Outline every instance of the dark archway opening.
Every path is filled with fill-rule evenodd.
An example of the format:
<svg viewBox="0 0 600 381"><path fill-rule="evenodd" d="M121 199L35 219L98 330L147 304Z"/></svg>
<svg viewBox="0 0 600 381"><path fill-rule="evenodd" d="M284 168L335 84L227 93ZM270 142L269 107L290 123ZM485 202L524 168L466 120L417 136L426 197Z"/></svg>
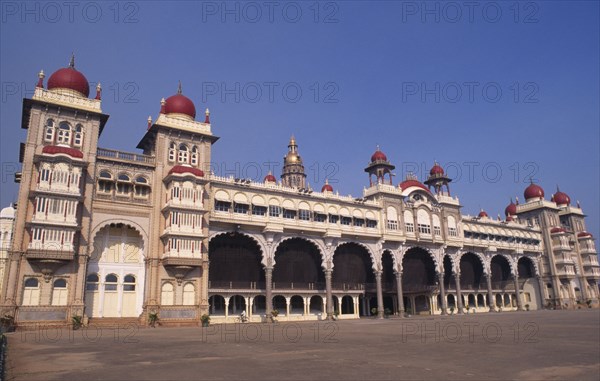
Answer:
<svg viewBox="0 0 600 381"><path fill-rule="evenodd" d="M339 246L335 251L333 258L334 269L332 276L333 289L345 288L358 289L366 284L374 283L375 282L371 264L371 259L367 250L363 247L354 243L348 243Z"/></svg>
<svg viewBox="0 0 600 381"><path fill-rule="evenodd" d="M279 288L311 288L318 287L324 285L324 273L321 268L321 256L317 247L310 242L300 238L294 238L282 242L278 247L275 254L275 264L273 272L273 277L274 287Z"/></svg>
<svg viewBox="0 0 600 381"><path fill-rule="evenodd" d="M265 277L261 260L261 250L257 243L251 238L245 235L237 233L228 233L216 236L209 242L209 258L210 262L209 283L209 288L264 288L265 281Z"/></svg>
<svg viewBox="0 0 600 381"><path fill-rule="evenodd" d="M405 254L403 258L403 273L402 280L404 293L430 291L435 285L436 280L435 269L435 265L431 257L428 252L421 248L410 248Z"/></svg>
<svg viewBox="0 0 600 381"><path fill-rule="evenodd" d="M510 278L510 266L507 259L503 256L497 255L492 258L491 263L492 285L493 289L504 289L507 285Z"/></svg>
<svg viewBox="0 0 600 381"><path fill-rule="evenodd" d="M481 286L483 282L484 287L485 285L483 275L483 265L481 261L477 255L469 252L463 255L460 260L461 284L461 288L465 290L478 290Z"/></svg>
<svg viewBox="0 0 600 381"><path fill-rule="evenodd" d="M518 272L519 278L532 278L536 275L535 274L534 266L530 258L525 257L521 257L518 261Z"/></svg>

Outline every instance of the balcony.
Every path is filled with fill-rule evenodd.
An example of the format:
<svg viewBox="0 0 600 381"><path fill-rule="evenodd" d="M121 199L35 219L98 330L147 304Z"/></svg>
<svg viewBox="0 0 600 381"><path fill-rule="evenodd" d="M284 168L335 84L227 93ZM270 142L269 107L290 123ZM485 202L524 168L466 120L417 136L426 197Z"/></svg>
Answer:
<svg viewBox="0 0 600 381"><path fill-rule="evenodd" d="M27 259L36 260L68 261L74 260L75 252L72 244L66 244L54 243L42 244L37 242L33 242L29 244L25 255Z"/></svg>
<svg viewBox="0 0 600 381"><path fill-rule="evenodd" d="M144 165L151 166L155 166L155 157L141 154L125 152L121 151L113 150L102 148L97 148L97 158L108 159L114 161L126 163L131 163Z"/></svg>
<svg viewBox="0 0 600 381"><path fill-rule="evenodd" d="M187 199L173 198L168 200L165 205L163 209L170 208L178 208L192 210L204 210L203 200L198 200L194 201L193 199Z"/></svg>
<svg viewBox="0 0 600 381"><path fill-rule="evenodd" d="M574 263L572 258L571 255L562 253L560 254L555 255L555 263L558 265L573 265Z"/></svg>
<svg viewBox="0 0 600 381"><path fill-rule="evenodd" d="M592 267L594 268L588 268L584 269L584 275L587 277L593 278L598 280L599 278L600 280L600 268L596 267Z"/></svg>
<svg viewBox="0 0 600 381"><path fill-rule="evenodd" d="M37 213L33 215L31 222L37 224L44 224L55 225L63 227L78 228L78 222L76 216L72 215L56 214L51 214Z"/></svg>
<svg viewBox="0 0 600 381"><path fill-rule="evenodd" d="M202 226L194 226L196 227L188 226L182 226L172 225L165 228L163 232L163 236L170 235L181 235L185 236L204 237L202 229Z"/></svg>
<svg viewBox="0 0 600 381"><path fill-rule="evenodd" d="M575 273L574 266L572 265L564 265L566 266L561 266L557 268L557 276L567 278L571 278L575 277Z"/></svg>
<svg viewBox="0 0 600 381"><path fill-rule="evenodd" d="M55 182L51 183L51 182L42 181L37 184L36 191L39 192L49 193L61 195L66 196L73 196L77 197L82 195L79 187L75 184L68 185L63 183Z"/></svg>
<svg viewBox="0 0 600 381"><path fill-rule="evenodd" d="M199 252L185 252L169 251L164 254L163 259L163 265L168 266L181 266L200 267L202 264L202 254Z"/></svg>

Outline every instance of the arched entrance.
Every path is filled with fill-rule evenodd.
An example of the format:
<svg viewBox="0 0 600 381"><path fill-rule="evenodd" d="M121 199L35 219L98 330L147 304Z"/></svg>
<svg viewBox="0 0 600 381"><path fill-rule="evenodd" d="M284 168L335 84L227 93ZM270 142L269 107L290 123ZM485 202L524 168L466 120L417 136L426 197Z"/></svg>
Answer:
<svg viewBox="0 0 600 381"><path fill-rule="evenodd" d="M261 263L261 250L256 241L246 235L233 232L218 235L210 240L208 253L210 262L209 281L209 289L233 288L240 289L249 289L264 288L265 278L263 267Z"/></svg>
<svg viewBox="0 0 600 381"><path fill-rule="evenodd" d="M103 226L94 237L93 250L87 269L85 301L86 313L89 317L138 317L142 312L145 275L143 238L137 230L127 225L120 223Z"/></svg>
<svg viewBox="0 0 600 381"><path fill-rule="evenodd" d="M527 309L541 309L543 306L544 295L543 297L543 284L536 279L535 267L532 260L527 257L522 257L518 259L517 267L519 280L522 296L523 306Z"/></svg>
<svg viewBox="0 0 600 381"><path fill-rule="evenodd" d="M293 238L284 241L278 246L275 255L275 265L273 271L273 278L274 288L279 289L286 288L299 288L310 289L323 288L324 282L324 273L321 267L321 256L318 248L312 242L299 238Z"/></svg>
<svg viewBox="0 0 600 381"><path fill-rule="evenodd" d="M460 261L461 285L461 289L464 291L475 291L486 288L485 281L483 274L483 264L480 259L475 253L467 252L461 256Z"/></svg>
<svg viewBox="0 0 600 381"><path fill-rule="evenodd" d="M356 243L351 242L340 245L336 248L333 258L332 288L335 290L343 290L359 297L361 306L360 308L362 315L371 315L372 308L377 308L375 279L372 267L372 260L366 248ZM334 299L334 311L340 311L339 299ZM354 303L354 298L350 298L348 301ZM357 306L353 306L353 311L356 311Z"/></svg>
<svg viewBox="0 0 600 381"><path fill-rule="evenodd" d="M415 247L406 251L402 259L403 267L403 274L402 279L403 293L411 298L413 309L411 312L407 307L407 312L417 314L424 312L430 312L431 308L429 300L436 288L435 284L436 280L435 268L435 264L429 253L425 250L419 247Z"/></svg>

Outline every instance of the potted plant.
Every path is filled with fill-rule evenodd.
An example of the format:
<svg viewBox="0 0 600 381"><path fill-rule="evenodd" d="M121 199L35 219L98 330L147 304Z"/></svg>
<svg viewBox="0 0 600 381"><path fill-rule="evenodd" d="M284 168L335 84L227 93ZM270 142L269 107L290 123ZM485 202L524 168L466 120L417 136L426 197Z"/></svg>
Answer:
<svg viewBox="0 0 600 381"><path fill-rule="evenodd" d="M210 316L207 314L203 314L200 319L202 324L202 327L208 327L210 323Z"/></svg>
<svg viewBox="0 0 600 381"><path fill-rule="evenodd" d="M340 312L339 314L339 310L335 310L333 314L333 320L338 320L339 316Z"/></svg>
<svg viewBox="0 0 600 381"><path fill-rule="evenodd" d="M159 318L158 313L156 312L150 312L148 316L149 325L154 328L156 327L156 323L158 322Z"/></svg>
<svg viewBox="0 0 600 381"><path fill-rule="evenodd" d="M277 309L275 309L271 311L271 317L270 317L272 322L276 322L277 321L276 318L278 316L279 312Z"/></svg>
<svg viewBox="0 0 600 381"><path fill-rule="evenodd" d="M450 306L449 308L450 312L450 315L453 315L454 311L454 306Z"/></svg>
<svg viewBox="0 0 600 381"><path fill-rule="evenodd" d="M470 306L468 303L465 307L466 311L466 314L470 313L469 312Z"/></svg>
<svg viewBox="0 0 600 381"><path fill-rule="evenodd" d="M528 304L526 304L525 307L528 312L530 309L530 305Z"/></svg>
<svg viewBox="0 0 600 381"><path fill-rule="evenodd" d="M591 303L592 305L592 302L589 298L587 301L586 299L586 303L588 307L588 308L592 308Z"/></svg>
<svg viewBox="0 0 600 381"><path fill-rule="evenodd" d="M377 309L378 308L374 307L372 308L371 309L371 315L373 316L377 316Z"/></svg>
<svg viewBox="0 0 600 381"><path fill-rule="evenodd" d="M72 316L72 328L73 330L77 330L81 328L83 325L83 317L81 316L79 316L75 315L77 316Z"/></svg>

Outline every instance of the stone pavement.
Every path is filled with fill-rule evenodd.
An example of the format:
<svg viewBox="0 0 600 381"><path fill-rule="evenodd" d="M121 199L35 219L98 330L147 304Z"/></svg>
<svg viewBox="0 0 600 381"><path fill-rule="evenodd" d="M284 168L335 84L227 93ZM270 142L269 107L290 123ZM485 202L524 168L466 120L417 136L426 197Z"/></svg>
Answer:
<svg viewBox="0 0 600 381"><path fill-rule="evenodd" d="M132 325L111 329L90 327L78 331L47 329L9 334L7 367L9 380L284 380L385 380L418 379L477 380L499 379L550 380L557 379L600 380L600 310L512 312L441 317L413 317L405 319L366 319L331 322L301 322L297 323L216 325L206 328L138 328Z"/></svg>

